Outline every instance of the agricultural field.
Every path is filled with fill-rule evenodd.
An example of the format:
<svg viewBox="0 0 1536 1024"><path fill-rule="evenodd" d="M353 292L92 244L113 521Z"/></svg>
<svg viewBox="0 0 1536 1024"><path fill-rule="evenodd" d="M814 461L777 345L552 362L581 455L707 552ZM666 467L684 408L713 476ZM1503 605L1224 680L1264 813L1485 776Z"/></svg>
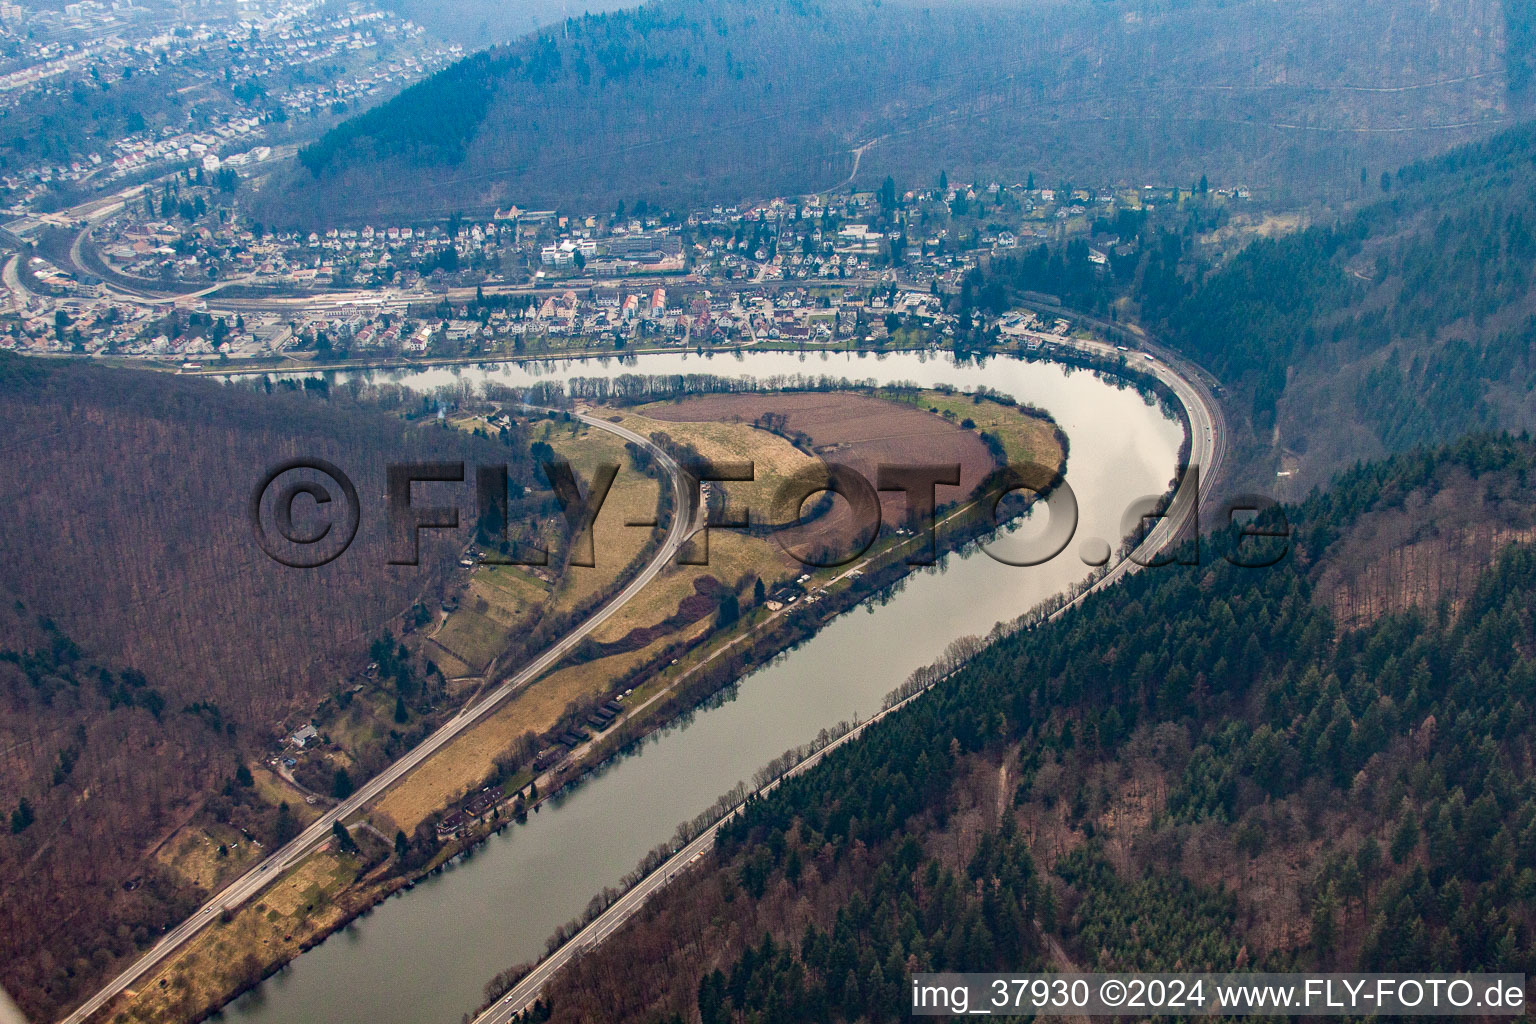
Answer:
<svg viewBox="0 0 1536 1024"><path fill-rule="evenodd" d="M390 824L409 833L432 814L477 787L496 769L496 760L506 755L526 732L541 733L553 727L571 702L606 690L612 679L656 654L666 641L658 641L650 648L614 655L600 660L557 669L512 698L384 794L375 807L376 815L387 819Z"/></svg>
<svg viewBox="0 0 1536 1024"><path fill-rule="evenodd" d="M755 466L755 480L709 483L724 490L727 517L749 511L757 523L771 510L773 494L780 483L796 472L814 464L815 460L785 439L742 422L672 422L655 412L684 407L698 398L681 403L664 403L607 414L625 427L647 436L665 434L676 442L692 447L704 458L718 463L747 461ZM652 627L675 614L682 602L698 591L699 581L708 577L728 587L754 576L770 587L800 571L798 564L773 540L727 529L712 529L708 537L708 565L673 565L652 583L646 600L633 602L602 626L593 637L600 643L618 643L632 630ZM703 537L694 539L689 555L704 558Z"/></svg>
<svg viewBox="0 0 1536 1024"><path fill-rule="evenodd" d="M1016 407L982 395L924 390L912 397L902 396L901 400L910 401L915 407L936 414L965 429L989 433L998 438L1010 463L1033 461L1053 466L1059 448L1054 426L1046 419L1030 415Z"/></svg>
<svg viewBox="0 0 1536 1024"><path fill-rule="evenodd" d="M995 466L995 460L978 434L917 406L865 394L803 392L784 394L747 394L713 395L652 407L648 416L676 424L708 422L762 424L781 436L796 438L802 449L829 463L849 466L873 482L880 464L961 464L961 481L958 487L942 488L937 492L941 505L970 493ZM900 512L902 498L898 492L882 495L883 512Z"/></svg>
<svg viewBox="0 0 1536 1024"><path fill-rule="evenodd" d="M936 502L940 506L971 496L999 462L977 430L960 427L961 418L933 405L941 398L969 402L969 398L914 391L891 393L901 400L868 394L804 392L796 393L711 395L653 407L648 414L679 427L704 422L753 424L791 441L801 450L829 464L849 467L874 484L880 466L960 465L959 485L936 487ZM825 515L785 533L784 540L796 549L822 549L833 553L857 549L862 540L851 506L839 498ZM1043 433L1042 456L1056 450L1048 424L1030 419L1024 412L992 403L999 417L1017 420L1012 428L1022 446L1030 423L1039 422ZM899 491L880 493L881 520L898 524L907 514L904 497ZM795 510L773 508L773 519L793 520Z"/></svg>
<svg viewBox="0 0 1536 1024"><path fill-rule="evenodd" d="M979 433L984 429L999 439L1010 460L1028 456L1054 466L1061 456L1051 425L1025 411L986 399L932 392L900 392L900 401L854 393L702 396L623 409L598 408L589 411L643 435L687 447L715 462L752 462L755 480L710 484L723 489L728 515L751 509L753 523L769 522L775 493L786 478L826 460L850 465L872 480L880 463L960 463L962 485L939 490L940 503L966 497L1000 461ZM725 593L736 593L742 624L721 630L707 646L713 650L743 629L755 628L754 580L761 580L767 593L808 573L804 588L811 590L841 570L814 571L787 554L778 537L719 528L710 530L707 565L671 565L592 635L587 660L560 666L511 699L387 793L375 807L379 815L406 832L481 784L524 736L549 732L574 705L614 691L616 681L655 661L669 644L714 630ZM524 616L546 607L570 607L582 596L610 583L640 548L645 533L622 524L654 514L657 482L632 470L618 440L592 428L545 423L534 438L546 440L588 480L602 459L617 460L623 467L597 520L596 569L573 568L553 585L523 567L475 567L467 597L436 635L451 644L481 635L480 657L495 657L495 640ZM901 494L886 494L885 516L904 514ZM633 682L637 698L655 689L648 674ZM675 679L695 657L661 674Z"/></svg>

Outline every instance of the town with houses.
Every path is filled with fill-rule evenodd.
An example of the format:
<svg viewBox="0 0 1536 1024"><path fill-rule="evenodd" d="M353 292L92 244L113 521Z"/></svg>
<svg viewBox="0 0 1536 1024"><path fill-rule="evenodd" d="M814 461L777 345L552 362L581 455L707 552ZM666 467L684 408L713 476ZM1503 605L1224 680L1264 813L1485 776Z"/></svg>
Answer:
<svg viewBox="0 0 1536 1024"><path fill-rule="evenodd" d="M1112 273L1115 260L1135 258L1135 247L1112 230L1120 213L1179 203L1183 189L1058 190L991 184L907 192L893 197L861 192L779 198L745 207L715 207L679 215L646 211L587 216L510 207L484 219L413 225L368 225L308 232L268 230L239 216L238 170L209 162L140 192L112 219L74 235L93 257L85 271L36 247L16 257L5 299L13 320L0 348L195 363L248 359L347 360L537 356L672 346L700 349L720 345L834 345L888 340L944 344L960 332L1001 327L947 311L943 300L982 259L1044 243L1080 238L1080 255L1096 273ZM956 213L986 203L989 225ZM1234 203L1247 197L1234 190L1218 197Z"/></svg>
<svg viewBox="0 0 1536 1024"><path fill-rule="evenodd" d="M184 4L153 0L81 0L54 11L0 3L0 202L13 213L43 208L84 188L111 187L192 163L207 169L261 162L350 113L383 99L463 55L460 46L430 40L422 28L381 9L300 0L261 5L240 0ZM53 131L41 122L53 114L97 116L100 107L116 99L134 105L133 113L115 133Z"/></svg>
<svg viewBox="0 0 1536 1024"><path fill-rule="evenodd" d="M876 191L843 190L687 211L652 208L642 201L603 212L506 208L422 223L361 224L310 231L264 225L247 211L252 184L330 126L452 61L462 52L396 15L355 2L207 0L194 6L160 0L81 0L54 11L0 5L0 246L7 250L0 279L0 350L148 361L186 369L243 360L282 365L612 353L667 347L957 344L1008 331L1058 330L1021 312L994 323L946 304L971 270L989 258L1050 244L1095 274L1114 274L1137 260L1138 224L1207 190L1205 186L1100 186L938 182L907 190L889 179ZM112 131L47 133L48 110L83 109L110 119L91 105L129 89L164 101ZM1214 189L1202 198L1223 211L1251 200L1246 189Z"/></svg>

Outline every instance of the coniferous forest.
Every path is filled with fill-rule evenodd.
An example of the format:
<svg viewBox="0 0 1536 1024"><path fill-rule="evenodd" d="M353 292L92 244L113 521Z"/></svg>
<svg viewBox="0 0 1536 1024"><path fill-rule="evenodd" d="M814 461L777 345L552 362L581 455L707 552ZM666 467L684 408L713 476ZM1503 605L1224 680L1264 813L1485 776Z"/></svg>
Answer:
<svg viewBox="0 0 1536 1024"><path fill-rule="evenodd" d="M1258 241L1213 273L1174 282L1173 295L1151 300L1167 340L1234 386L1241 396L1237 410L1273 448L1253 468L1253 481L1274 472L1283 456L1295 457L1301 486L1312 486L1359 457L1376 457L1423 443L1443 442L1469 430L1536 426L1530 346L1536 335L1536 279L1532 275L1536 225L1536 181L1529 172L1536 155L1536 134L1527 126L1401 169L1378 198L1357 211L1281 239Z"/></svg>
<svg viewBox="0 0 1536 1024"><path fill-rule="evenodd" d="M1524 127L1384 175L1377 190L1296 233L1258 242L1216 266L1200 263L1191 227L1146 234L1136 256L1096 274L1066 247L1042 246L993 261L966 278L958 303L997 311L1043 295L1109 319L1124 310L1220 377L1239 443L1238 482L1275 489L1277 465L1300 466L1280 563L1242 569L1222 556L1256 540L1217 530L1180 564L1142 572L1061 619L996 641L926 695L749 808L726 828L695 884L667 891L612 940L562 973L533 1017L575 1022L614 1006L613 1020L885 1021L907 1015L901 980L921 970L1530 970L1536 950L1536 807L1531 634L1536 614L1536 446L1520 431L1530 426L1531 255L1533 135Z"/></svg>
<svg viewBox="0 0 1536 1024"><path fill-rule="evenodd" d="M1532 782L1536 549L1503 539L1528 536L1536 517L1536 445L1523 438L1477 434L1447 448L1421 449L1349 471L1328 490L1284 510L1290 533L1283 561L1266 569L1239 568L1221 556L1254 538L1207 534L1200 564L1151 569L1088 601L1077 614L998 641L937 688L750 808L724 831L703 877L661 895L624 932L563 973L537 1017L589 1021L601 1005L617 1020L889 1021L907 1015L902 980L917 970L1233 970L1530 970L1536 951L1536 792ZM1448 566L1416 586L1372 571L1407 552ZM1410 512L1407 532L1383 527Z"/></svg>
<svg viewBox="0 0 1536 1024"><path fill-rule="evenodd" d="M958 643L941 682L730 819L712 850L619 930L558 973L529 1019L667 1024L848 1024L908 1017L908 976L919 971L1536 971L1536 396L1536 5L1520 0L1075 0L927 5L904 0L669 0L564 19L517 39L460 15L461 0L389 0L397 11L491 48L474 52L251 173L240 211L264 231L479 220L516 204L572 246L618 229L624 208L676 227L690 211L724 220L763 199L879 189L881 260L909 245L898 193L1022 180L1131 193L1124 202L1015 240L1004 224L981 224L964 258L904 281L899 258L858 281L886 329L870 345L904 344L898 292L955 320L943 343L962 360L1008 345L1028 359L1081 333L1163 345L1210 372L1230 431L1224 489L1276 495L1269 540L1209 522L1172 563L1131 575L1057 619ZM0 356L0 471L8 499L0 535L0 876L26 880L0 890L0 982L34 1017L58 1017L214 894L220 874L179 875L161 854L177 832L205 823L267 855L315 813L271 797L296 729L364 692L379 705L346 765L300 765L299 792L342 799L422 740L507 667L531 659L618 590L614 581L562 613L521 620L481 678L448 679L403 639L450 609L447 580L465 541L426 536L419 567L392 566L382 505L388 462L504 463L515 520L555 511L526 422L458 431L428 397L361 375L230 384L59 360ZM251 544L250 489L266 469L289 457L325 458L354 472L365 507L348 559L304 573L277 566ZM403 873L437 869L468 836L434 813L372 844ZM737 284L709 281L686 235L687 268L652 310L689 331ZM560 780L588 705L571 701L557 742L530 729L515 738L517 771ZM582 404L658 397L639 376L572 386ZM473 282L481 326L536 296ZM1071 327L1006 338L997 317L1026 307ZM714 623L743 624L773 592L760 577L751 604L721 601ZM453 245L414 264L434 290L460 261ZM834 326L848 277L805 289ZM601 288L613 308L656 287L632 279ZM662 658L621 678L625 698L665 673ZM1263 195L1240 226L1228 206L1249 187ZM8 289L17 328L43 307ZM841 593L871 594L891 578L877 570ZM433 293L445 339L455 303ZM6 269L36 277L32 247ZM597 291L550 270L554 290ZM749 663L739 651L710 670L724 675ZM481 793L514 776L503 758ZM525 253L543 274L543 234Z"/></svg>
<svg viewBox="0 0 1536 1024"><path fill-rule="evenodd" d="M1175 224L1154 226L1146 218L1126 215L1102 228L1137 242L1136 251L1095 269L1083 241L1037 246L999 257L969 273L954 303L998 313L1042 294L1107 321L1123 314L1219 377L1239 451L1235 485L1297 499L1362 458L1375 459L1422 444L1446 443L1472 430L1536 428L1536 367L1530 355L1536 327L1536 179L1536 129L1524 126L1401 168L1359 198L1331 210L1303 231L1252 241L1230 258L1214 260L1196 241L1210 212L1196 198Z"/></svg>

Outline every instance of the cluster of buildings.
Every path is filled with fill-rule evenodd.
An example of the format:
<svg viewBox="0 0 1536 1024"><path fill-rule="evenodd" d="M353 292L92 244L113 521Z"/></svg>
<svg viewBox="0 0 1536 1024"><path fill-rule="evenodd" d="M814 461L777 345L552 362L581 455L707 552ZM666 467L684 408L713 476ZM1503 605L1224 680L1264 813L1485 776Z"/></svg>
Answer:
<svg viewBox="0 0 1536 1024"><path fill-rule="evenodd" d="M472 822L481 820L489 815L506 800L506 796L501 786L489 786L472 795L460 808L451 810L437 822L436 831L439 838L445 840L464 835Z"/></svg>
<svg viewBox="0 0 1536 1024"><path fill-rule="evenodd" d="M21 46L20 55L5 62L5 70L0 73L0 106L13 106L22 100L28 87L41 84L81 68L92 60L103 59L125 48L122 39L111 38L94 45L74 45L53 41L30 39ZM19 28L19 16L14 20L4 16L6 11L21 11L17 4L0 5L0 25L13 30Z"/></svg>
<svg viewBox="0 0 1536 1024"><path fill-rule="evenodd" d="M385 303L358 298L317 309L210 313L206 299L190 304L127 302L92 294L61 298L22 317L19 330L0 334L0 348L31 352L117 355L171 361L254 358L297 352L339 358L393 358L399 356L495 356L635 348L776 345L828 346L856 340L884 341L895 323L940 343L954 335L958 318L945 312L941 299L927 291L873 287L810 288L779 285L715 288L685 284L651 288L597 287L533 296L521 294L505 304L398 299ZM66 279L47 264L31 269L38 282Z"/></svg>
<svg viewBox="0 0 1536 1024"><path fill-rule="evenodd" d="M479 267L477 281L497 282L505 279L498 267L506 253L518 251L517 230L512 224L491 222L462 225L454 236L442 226L422 228L402 226L332 229L322 232L270 232L230 220L190 225L183 219L161 217L155 192L130 203L128 213L94 232L99 251L115 270L140 279L206 282L237 277L257 287L303 289L336 286L384 286L413 287L435 272L453 268L447 276L458 278L457 269ZM218 200L213 190L204 191L209 203Z"/></svg>
<svg viewBox="0 0 1536 1024"><path fill-rule="evenodd" d="M141 110L142 125L104 144L82 133L66 158L54 152L12 153L0 188L14 210L22 208L52 186L105 183L191 160L216 168L220 159L252 152L254 141L291 135L287 119L314 116L327 124L458 59L461 48L429 41L422 28L392 14L356 3L340 6L305 0L260 4L229 0L199 4L193 24L182 20L181 7L164 0L116 1L109 5L85 0L59 11L27 10L25 30L0 11L0 40L10 35L12 56L0 58L0 107L45 114L53 104L61 109L79 97L153 80L157 108Z"/></svg>
<svg viewBox="0 0 1536 1024"><path fill-rule="evenodd" d="M557 269L577 267L595 276L620 276L631 273L674 273L682 271L685 265L681 238L674 234L620 230L601 240L588 236L563 238L540 248L540 267Z"/></svg>
<svg viewBox="0 0 1536 1024"><path fill-rule="evenodd" d="M110 179L158 162L178 162L194 161L205 170L218 170L222 165L243 166L271 159L272 147L264 145L253 146L250 150L221 156L220 151L261 134L261 119L256 117L236 117L201 131L174 132L165 130L159 139L144 137L125 139L115 143ZM94 154L88 160L94 161Z"/></svg>
<svg viewBox="0 0 1536 1024"><path fill-rule="evenodd" d="M895 211L875 209L872 193L780 199L744 209L718 208L678 217L604 218L510 208L482 222L382 225L271 233L239 217L208 218L199 223L164 216L151 194L128 204L125 214L96 233L104 256L126 275L152 280L205 281L238 277L253 286L279 288L415 288L434 285L587 285L609 279L673 276L744 283L787 281L867 281L897 271L909 281L953 283L987 253L1080 236L1094 239L1088 258L1102 265L1123 241L1104 227L1123 210L1147 210L1178 201L1177 189L1077 190L1062 204L1054 190L993 186L905 193ZM268 146L221 157L208 151L203 168L236 167L270 158ZM194 157L222 139L204 134L164 142ZM965 211L979 194L985 221Z"/></svg>
<svg viewBox="0 0 1536 1024"><path fill-rule="evenodd" d="M32 257L24 270L31 287L57 292L45 300L31 295L28 302L18 303L8 292L2 310L11 314L0 333L0 350L39 354L119 355L166 360L255 357L270 353L274 347L284 345L285 324L275 317L210 315L204 310L183 310L170 302L150 303L114 296L99 286L85 288L44 258Z"/></svg>
<svg viewBox="0 0 1536 1024"><path fill-rule="evenodd" d="M268 232L229 211L208 176L186 172L129 200L123 212L92 230L92 243L112 273L194 297L156 302L132 301L109 281L82 280L35 256L23 270L37 292L7 300L21 322L0 337L0 347L195 361L311 352L316 358L462 357L725 345L826 345L883 341L902 330L902 341L944 344L963 332L998 330L1024 341L1039 341L1060 331L1016 317L1004 323L949 314L942 299L987 255L1047 240L1086 238L1086 261L1102 264L1135 248L1110 230L1123 212L1179 202L1184 193L1172 188L1054 190L996 184L909 192L882 200L874 193L782 198L743 208L717 207L680 216L577 216L510 208L484 220L418 225L369 225L309 232ZM219 314L218 288L234 284L247 296L269 294L272 304L244 304L242 315ZM189 194L207 215L186 216ZM296 293L312 297L305 305L277 301Z"/></svg>
<svg viewBox="0 0 1536 1024"><path fill-rule="evenodd" d="M29 124L59 124L61 110L88 120L98 95L123 89L151 99L140 116L102 140L83 131L45 145L11 144L0 176L0 202L11 206L0 241L13 251L0 289L0 349L115 355L192 362L304 352L319 357L461 356L624 349L631 346L828 345L883 340L896 330L937 342L978 328L945 312L940 296L958 289L966 273L993 254L1040 243L1087 240L1086 260L1104 267L1136 250L1127 216L1176 205L1204 186L1039 187L1028 182L952 184L898 191L889 179L879 190L791 196L689 211L578 214L512 207L469 221L375 224L312 231L268 231L244 210L246 173L287 157L324 128L461 56L459 48L430 40L420 27L364 0L80 0L44 9L0 0L0 110L24 132ZM1038 333L1043 325L988 322L984 328ZM81 232L67 257L58 243L58 231ZM1248 199L1246 190L1216 190L1223 203Z"/></svg>
<svg viewBox="0 0 1536 1024"><path fill-rule="evenodd" d="M898 192L889 179L881 189L795 196L681 212L637 208L608 215L508 208L475 220L360 225L311 231L269 231L245 212L244 171L284 157L333 119L456 58L457 48L432 44L412 23L358 2L207 0L196 9L201 20L166 31L167 0L83 0L46 16L0 60L0 104L22 105L86 83L154 76L157 92L197 95L196 115L124 133L69 162L12 170L0 183L23 215L7 224L3 239L18 249L31 228L89 229L66 260L59 249L27 250L10 262L0 306L0 349L132 356L190 362L304 352L319 357L463 356L729 344L825 345L887 339L943 341L978 326L947 313L941 298L990 255L1045 242L1087 241L1084 259L1101 266L1134 253L1140 215L1180 203L1203 186L1037 187L1036 182L949 184ZM121 208L88 204L60 214L33 213L29 198L64 179L99 186L117 178ZM281 111L309 114L303 134L286 127ZM1223 203L1249 198L1244 190L1216 190ZM8 7L0 6L0 35L12 31ZM1043 325L1012 323L1014 329L1036 333Z"/></svg>
<svg viewBox="0 0 1536 1024"><path fill-rule="evenodd" d="M687 222L701 233L693 263L713 275L731 279L742 276L762 280L843 278L871 273L883 267L900 267L909 280L953 279L968 270L982 254L1082 236L1095 241L1088 258L1107 266L1110 252L1123 241L1110 227L1123 212L1139 214L1176 206L1195 189L1153 185L1117 188L1039 188L1032 182L1004 185L997 182L907 191L882 198L874 191L780 199L745 208L719 207L692 214ZM1212 193L1224 202L1250 199L1247 189L1219 189Z"/></svg>

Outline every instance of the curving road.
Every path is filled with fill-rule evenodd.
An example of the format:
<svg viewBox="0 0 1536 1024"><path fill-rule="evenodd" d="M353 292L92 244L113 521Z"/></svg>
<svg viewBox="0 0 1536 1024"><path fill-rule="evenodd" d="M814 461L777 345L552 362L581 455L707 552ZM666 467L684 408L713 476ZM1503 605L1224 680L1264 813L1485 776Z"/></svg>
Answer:
<svg viewBox="0 0 1536 1024"><path fill-rule="evenodd" d="M333 825L358 811L488 713L507 697L529 685L632 599L663 570L697 528L698 508L689 513L692 495L687 492L682 471L675 461L647 438L622 426L584 414L577 414L587 425L609 432L649 450L673 483L673 509L668 534L656 555L620 593L544 653L469 705L400 759L358 789L354 795L330 809L295 838L232 883L190 917L163 936L157 944L67 1017L61 1024L81 1024L160 963L228 909L237 908L306 857L332 834Z"/></svg>
<svg viewBox="0 0 1536 1024"><path fill-rule="evenodd" d="M1153 359L1148 359L1140 352L1123 353L1108 343L1080 341L1067 343L1097 356L1113 358L1124 353L1137 368L1154 376L1174 392L1185 412L1190 432L1190 455L1180 477L1179 486L1167 510L1131 555L1122 559L1079 596L1049 616L1057 619L1093 592L1111 585L1144 565L1181 536L1189 525L1198 533L1203 519L1209 524L1210 513L1218 507L1217 495L1228 449L1226 421L1200 367L1154 343L1143 340Z"/></svg>
<svg viewBox="0 0 1536 1024"><path fill-rule="evenodd" d="M1200 368L1149 342L1154 359L1148 360L1140 353L1128 353L1142 370L1153 374L1177 395L1189 422L1191 447L1188 467L1197 473L1183 472L1169 509L1130 556L1124 558L1076 598L1049 616L1048 622L1063 616L1089 595L1111 585L1148 562L1182 534L1198 511L1214 507L1216 489L1227 453L1226 422ZM653 895L693 865L712 846L719 829L734 817L734 810L681 849L533 969L510 990L475 1018L472 1024L507 1024L537 1000L546 985L570 960L591 950L617 930ZM790 770L783 778L790 778L810 769L832 750L855 739L865 728L920 696L921 691L878 714ZM1067 343L1094 354L1114 358L1121 354L1115 346L1097 342ZM778 785L778 779L758 792L767 793Z"/></svg>
<svg viewBox="0 0 1536 1024"><path fill-rule="evenodd" d="M325 813L292 841L245 874L166 935L153 948L64 1020L61 1024L80 1024L179 948L226 909L239 906L299 862L330 836L333 824L353 814L448 743L511 694L529 685L643 589L666 565L697 528L696 515L678 514L692 502L678 464L647 438L611 422L578 413L582 421L649 449L674 483L674 510L667 538L653 560L615 598L535 660L466 707L405 756L360 788L353 796ZM1052 619L1062 616L1091 593L1115 583L1176 539L1199 511L1214 507L1214 488L1227 454L1225 421L1200 369L1153 344L1146 344L1155 357L1139 367L1157 377L1173 391L1184 408L1191 432L1190 467L1199 469L1200 486L1185 472L1167 512L1129 558L1124 558L1073 601L1054 613ZM596 946L624 924L648 899L703 856L728 817L693 840L563 945L475 1020L475 1024L505 1024L533 1003L551 978L570 960ZM856 738L869 725L907 704L903 700L793 768L786 778L810 769L829 751ZM1112 358L1119 354L1114 346L1096 342L1075 342L1076 348Z"/></svg>
<svg viewBox="0 0 1536 1024"><path fill-rule="evenodd" d="M21 256L16 254L7 259L0 273L0 282L10 294L12 303L19 308L24 309L28 306L31 294L25 287L21 280L19 271Z"/></svg>

